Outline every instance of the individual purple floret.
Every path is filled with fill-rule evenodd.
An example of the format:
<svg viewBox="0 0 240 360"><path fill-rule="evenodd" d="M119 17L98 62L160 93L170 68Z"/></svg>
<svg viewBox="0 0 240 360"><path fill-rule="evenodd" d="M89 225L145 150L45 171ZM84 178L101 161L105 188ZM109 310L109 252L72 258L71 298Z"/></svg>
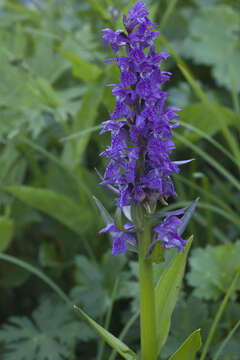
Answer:
<svg viewBox="0 0 240 360"><path fill-rule="evenodd" d="M122 253L126 251L127 249L127 243L129 242L133 244L137 243L134 237L134 236L127 232L119 230L114 224L108 224L105 228L100 231L100 233L110 232L113 237L113 242L112 255L114 255Z"/></svg>
<svg viewBox="0 0 240 360"><path fill-rule="evenodd" d="M102 30L103 37L105 41L104 45L110 44L116 56L106 61L115 61L120 71L120 83L108 85L113 87L112 93L116 98L115 110L110 114L110 120L104 122L102 132L111 131L111 145L100 154L110 160L104 175L103 185L110 185L119 190L119 196L116 200L119 208L131 205L138 206L143 205L150 215L155 209L158 201L163 205L167 205L167 198L177 196L171 178L171 174L179 172L179 166L189 161L171 161L170 155L176 147L171 139L172 129L178 126L175 120L179 117L175 112L181 110L176 107L164 107L168 93L160 87L170 79L171 73L160 70L160 63L169 56L164 52L156 52L153 41L160 34L152 29L157 26L147 17L149 13L146 8L144 2L139 1L128 11L128 17L124 16L123 21L126 31L106 29ZM177 222L182 221L175 216L167 218L155 228L159 239L166 248L174 246L182 250L185 244L176 231ZM115 253L123 252L126 248L126 234L121 232L115 227L114 245ZM118 54L120 49L125 50L126 56Z"/></svg>
<svg viewBox="0 0 240 360"><path fill-rule="evenodd" d="M154 230L157 234L158 238L162 243L165 248L177 247L180 250L184 251L184 246L186 245L186 241L181 238L176 229L181 225L181 220L176 216L169 216L165 218L163 222L157 225Z"/></svg>

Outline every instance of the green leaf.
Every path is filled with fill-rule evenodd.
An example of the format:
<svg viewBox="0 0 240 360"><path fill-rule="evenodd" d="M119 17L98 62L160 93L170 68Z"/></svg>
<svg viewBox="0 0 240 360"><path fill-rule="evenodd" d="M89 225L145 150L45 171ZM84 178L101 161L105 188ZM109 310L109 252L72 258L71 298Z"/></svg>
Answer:
<svg viewBox="0 0 240 360"><path fill-rule="evenodd" d="M177 351L181 344L184 343L188 336L199 327L201 330L201 337L203 341L206 341L207 336L213 320L209 311L207 304L200 299L192 295L185 297L183 291L182 291L179 297L171 319L171 330L166 342L161 351L161 359L169 359L170 356Z"/></svg>
<svg viewBox="0 0 240 360"><path fill-rule="evenodd" d="M79 307L75 306L74 307L82 316L97 333L114 349L125 359L128 360L132 360L137 359L137 355L125 344L105 329L92 319L83 311L79 308Z"/></svg>
<svg viewBox="0 0 240 360"><path fill-rule="evenodd" d="M240 325L240 319L235 325L232 330L228 333L227 337L224 339L219 347L219 348L215 354L213 360L218 360L220 355L223 351L226 346L226 345L230 344L230 341L234 334L236 332Z"/></svg>
<svg viewBox="0 0 240 360"><path fill-rule="evenodd" d="M131 288L129 292L127 286L130 282L131 273L122 271L124 264L125 266L126 259L124 256L116 258L112 257L110 250L104 255L100 264L92 260L92 261L81 255L76 256L75 261L75 266L74 277L76 285L71 291L71 297L76 305L78 305L91 316L95 318L101 318L107 310L111 301L112 291L117 277L120 280L119 289L116 296L118 299L132 296L133 289ZM134 284L132 280L130 284Z"/></svg>
<svg viewBox="0 0 240 360"><path fill-rule="evenodd" d="M86 0L90 3L94 10L95 10L100 14L103 19L108 21L110 20L111 22L111 16L109 14L104 8L101 4L99 4L100 1L96 2L98 1L92 0Z"/></svg>
<svg viewBox="0 0 240 360"><path fill-rule="evenodd" d="M5 263L1 261L0 264L0 284L1 286L6 288L13 287L19 287L23 285L29 278L30 277L30 273L24 269L23 268L19 268L16 264L12 263ZM1 256L6 256L8 255L4 253L0 253L1 258L3 257ZM20 258L19 261L23 261Z"/></svg>
<svg viewBox="0 0 240 360"><path fill-rule="evenodd" d="M193 294L197 297L208 300L218 300L225 294L231 283L235 273L240 264L240 240L235 243L228 243L217 246L212 246L208 245L205 249L200 248L194 249L189 260L191 269L187 276L188 283L194 288ZM240 290L240 282L239 279L236 285L236 290Z"/></svg>
<svg viewBox="0 0 240 360"><path fill-rule="evenodd" d="M40 245L39 252L39 260L42 266L55 267L61 267L61 263L57 253L56 245L52 243L48 243L44 242Z"/></svg>
<svg viewBox="0 0 240 360"><path fill-rule="evenodd" d="M240 120L240 116L236 114L229 109L223 106L217 105L213 105L212 109L219 113L219 111L222 115L222 121L212 121L213 115L211 111L209 111L209 106L203 103L194 103L190 105L185 107L184 107L180 117L189 124L193 125L198 129L204 131L205 134L212 135L216 134L219 131L223 130L223 127L236 124ZM197 133L190 130L184 132L184 134L190 141L195 141L202 137Z"/></svg>
<svg viewBox="0 0 240 360"><path fill-rule="evenodd" d="M148 252L147 256L147 260L153 263L157 263L158 264L164 261L164 255L162 243L160 241L156 241L156 242L152 244Z"/></svg>
<svg viewBox="0 0 240 360"><path fill-rule="evenodd" d="M72 345L75 339L89 340L93 338L93 333L84 323L74 320L71 310L68 306L58 301L54 298L49 299L45 299L33 313L31 320L26 317L10 317L8 320L9 323L4 325L0 331L0 341L4 342L7 350L11 350L4 356L8 360L16 359L21 360L60 360L64 357L69 358L72 350Z"/></svg>
<svg viewBox="0 0 240 360"><path fill-rule="evenodd" d="M201 346L201 342L200 329L198 329L191 334L183 344L177 351L176 353L171 356L169 360L195 360L197 351L199 350Z"/></svg>
<svg viewBox="0 0 240 360"><path fill-rule="evenodd" d="M233 74L238 74L238 65L240 61L240 51L237 36L237 29L239 28L240 16L239 12L227 5L219 5L215 6L203 6L190 21L189 26L189 34L182 45L182 49L185 55L194 59L195 63L200 64L212 65L213 74L219 85L227 87L230 90L232 90L232 81L235 81L235 86L238 91L240 90L240 82L238 77ZM226 46L222 46L223 42Z"/></svg>
<svg viewBox="0 0 240 360"><path fill-rule="evenodd" d="M75 281L77 286L74 287L71 292L71 297L74 303L81 306L87 313L95 318L98 317L103 316L106 311L109 304L109 295L104 285L104 275L99 265L95 261L91 261L83 256L80 255L75 258L76 271L75 269L74 275Z"/></svg>
<svg viewBox="0 0 240 360"><path fill-rule="evenodd" d="M94 196L93 197L94 201L95 201L98 208L100 212L102 218L106 226L107 225L113 223L114 221L112 217L105 208L99 200Z"/></svg>
<svg viewBox="0 0 240 360"><path fill-rule="evenodd" d="M216 330L218 327L219 322L225 308L232 294L236 289L236 285L239 279L240 271L240 270L239 266L236 270L229 288L228 288L226 293L219 307L211 326L206 342L205 342L203 350L201 354L200 360L205 360L209 348Z"/></svg>
<svg viewBox="0 0 240 360"><path fill-rule="evenodd" d="M33 85L30 85L30 89L34 95L38 97L43 103L55 109L59 107L60 105L60 100L57 94L54 90L50 83L45 79L40 77L38 77Z"/></svg>
<svg viewBox="0 0 240 360"><path fill-rule="evenodd" d="M40 20L39 13L35 12L37 11L32 10L25 6L21 4L16 3L13 1L9 0L5 0L5 4L9 7L14 11L19 14L27 15L34 23L38 25Z"/></svg>
<svg viewBox="0 0 240 360"><path fill-rule="evenodd" d="M100 68L93 64L83 59L79 56L73 54L69 52L59 49L59 52L72 63L73 67L73 75L78 78L86 82L90 82L95 80L99 77L102 72Z"/></svg>
<svg viewBox="0 0 240 360"><path fill-rule="evenodd" d="M50 190L46 189L29 187L25 186L13 186L9 187L4 187L3 190L11 194L19 199L25 203L51 216L60 222L65 225L81 236L88 225L88 221L90 214L89 210L85 206L84 209L79 205L66 196L62 195Z"/></svg>
<svg viewBox="0 0 240 360"><path fill-rule="evenodd" d="M100 82L100 84L92 83L88 88L82 99L81 105L75 117L74 122L74 132L82 131L86 131L94 126L97 114L98 107L100 103L102 97L103 91L103 86ZM81 160L91 135L91 132L85 132L85 134L76 138L75 137L76 147L76 152L77 164Z"/></svg>
<svg viewBox="0 0 240 360"><path fill-rule="evenodd" d="M0 219L0 252L2 252L6 250L10 244L13 236L13 223L12 219L9 218L4 216L1 216Z"/></svg>
<svg viewBox="0 0 240 360"><path fill-rule="evenodd" d="M34 33L34 39L37 45L35 51L33 58L32 56L31 71L35 74L33 75L46 79L52 85L66 70L70 68L70 65L66 58L57 53L55 47L55 40L50 38L44 37L39 36Z"/></svg>
<svg viewBox="0 0 240 360"><path fill-rule="evenodd" d="M167 338L170 327L172 313L176 302L180 286L181 286L183 276L187 257L192 241L192 237L187 241L187 246L184 253L182 252L178 254L170 264L163 274L160 278L156 286L155 291L156 314L157 334L158 354L162 346L165 342Z"/></svg>

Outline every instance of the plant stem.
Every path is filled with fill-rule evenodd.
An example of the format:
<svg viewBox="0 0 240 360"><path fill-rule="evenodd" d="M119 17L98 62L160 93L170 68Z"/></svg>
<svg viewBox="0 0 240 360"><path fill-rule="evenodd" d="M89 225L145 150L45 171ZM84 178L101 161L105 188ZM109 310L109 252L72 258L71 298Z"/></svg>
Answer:
<svg viewBox="0 0 240 360"><path fill-rule="evenodd" d="M138 242L139 252L139 273L140 295L140 316L141 338L141 360L156 360L157 358L156 334L155 311L155 304L154 285L152 264L146 261L147 250L150 244L151 238L150 232L150 228L145 223L144 230L139 236Z"/></svg>
<svg viewBox="0 0 240 360"><path fill-rule="evenodd" d="M236 284L240 275L240 271L238 269L229 288L218 310L210 330L200 358L200 360L205 360L207 353L213 337L218 324L227 303L232 293L235 289Z"/></svg>

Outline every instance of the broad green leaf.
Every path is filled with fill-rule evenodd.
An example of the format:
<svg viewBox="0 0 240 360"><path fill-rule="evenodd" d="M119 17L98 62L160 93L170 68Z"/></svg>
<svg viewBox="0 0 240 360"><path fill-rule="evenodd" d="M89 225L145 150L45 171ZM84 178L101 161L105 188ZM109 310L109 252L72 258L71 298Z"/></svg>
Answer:
<svg viewBox="0 0 240 360"><path fill-rule="evenodd" d="M66 196L57 193L48 189L36 188L24 186L13 186L9 187L4 187L3 190L11 194L16 197L20 200L29 205L51 216L56 219L60 222L68 227L79 235L83 234L84 231L88 225L88 221L90 214L89 210L85 206L84 208L79 205Z"/></svg>
<svg viewBox="0 0 240 360"><path fill-rule="evenodd" d="M219 131L223 130L223 123L218 121L213 121L213 115L212 111L209 111L209 106L203 103L194 103L190 105L185 107L184 107L180 115L181 119L194 126L198 129L204 131L205 134L210 135L214 135ZM217 105L213 105L212 107L216 112L221 112L223 116L222 118L225 123L225 126L233 125L237 124L240 120L240 116L236 114L229 109L223 106ZM196 132L190 130L184 131L184 135L188 137L188 140L195 141L202 137Z"/></svg>
<svg viewBox="0 0 240 360"><path fill-rule="evenodd" d="M29 87L33 94L39 98L44 104L53 108L58 108L60 104L60 100L57 94L54 90L50 83L45 79L40 77L38 77L33 85L29 85Z"/></svg>
<svg viewBox="0 0 240 360"><path fill-rule="evenodd" d="M9 218L4 216L1 216L0 219L0 252L2 252L6 250L10 244L13 236L13 223L12 219Z"/></svg>
<svg viewBox="0 0 240 360"><path fill-rule="evenodd" d="M124 298L132 298L136 296L136 292L133 294L133 289L134 285L138 286L137 282L131 281L132 273L123 271L123 268L126 262L126 257L122 256L123 257L114 258L110 250L105 253L100 263L89 259L81 255L77 255L74 262L75 266L74 277L75 287L72 288L71 293L71 297L74 303L86 311L88 315L94 318L101 318L106 313L111 302L112 292L115 285L116 277L119 281L119 285L116 297L117 299ZM127 287L133 285L130 290Z"/></svg>
<svg viewBox="0 0 240 360"><path fill-rule="evenodd" d="M75 55L70 52L65 51L59 48L59 52L72 63L73 67L73 75L78 78L86 82L90 82L96 80L102 72L100 68L93 64L89 62L88 62L79 56Z"/></svg>
<svg viewBox="0 0 240 360"><path fill-rule="evenodd" d="M43 78L47 80L51 84L57 81L57 80L66 70L70 68L70 65L67 59L57 52L56 52L54 39L50 38L42 37L33 33L33 37L37 44L35 51L33 58L32 56L31 70L35 76Z"/></svg>
<svg viewBox="0 0 240 360"><path fill-rule="evenodd" d="M88 89L82 99L81 105L75 117L74 122L74 132L82 131L86 131L94 126L97 114L98 107L100 103L102 97L103 91L103 86L100 82L100 84L92 83L94 84L89 85ZM76 138L76 161L77 163L82 160L83 153L85 152L89 139L91 135L91 132L85 133L85 134Z"/></svg>
<svg viewBox="0 0 240 360"><path fill-rule="evenodd" d="M235 86L238 91L240 90L240 82L238 77L233 74L238 74L238 65L240 61L240 50L238 45L236 29L239 29L240 16L239 11L235 11L235 9L227 5L216 5L214 6L205 6L201 7L200 11L196 12L189 24L189 34L183 44L183 49L185 56L190 57L198 64L202 64L211 65L213 74L219 85L227 87L230 90L232 90L232 81L235 80ZM222 46L223 42L226 46Z"/></svg>
<svg viewBox="0 0 240 360"><path fill-rule="evenodd" d="M1 75L0 92L0 106L8 106L16 108L24 102L27 101L27 97L29 97L29 92L24 85L28 79L26 73L20 71L17 67L12 65L7 50L1 47L0 54L1 60L0 77Z"/></svg>
<svg viewBox="0 0 240 360"><path fill-rule="evenodd" d="M192 236L188 241L185 253L181 252L175 257L163 274L160 278L156 286L155 291L156 315L157 334L158 354L162 346L165 342L167 338L170 327L172 313L176 302L180 286L181 286L183 276L187 257L192 241Z"/></svg>
<svg viewBox="0 0 240 360"><path fill-rule="evenodd" d="M219 107L212 105L205 93L194 77L187 65L184 62L179 55L175 53L175 52L171 46L161 33L159 36L159 41L163 43L172 56L176 59L177 64L183 75L192 87L196 94L206 107L212 115L215 120L221 124L220 128L222 131L236 159L240 162L240 152L238 144L235 138L228 128L223 114Z"/></svg>
<svg viewBox="0 0 240 360"><path fill-rule="evenodd" d="M240 264L240 241L233 243L227 243L217 246L212 246L208 245L205 249L200 248L194 249L189 260L191 269L187 276L188 283L194 288L193 294L197 297L208 300L218 300L225 294L230 285L236 271ZM240 281L239 279L236 285L236 290L240 289Z"/></svg>
<svg viewBox="0 0 240 360"><path fill-rule="evenodd" d="M20 360L59 360L63 358L68 358L71 352L72 343L78 339L86 341L90 340L94 337L94 333L85 323L81 323L74 318L70 307L59 301L55 297L49 298L49 296L41 302L38 308L33 311L31 319L21 316L13 316L8 319L9 323L4 324L0 331L0 339L4 344L6 348L10 350L6 359L13 360L17 359Z"/></svg>
<svg viewBox="0 0 240 360"><path fill-rule="evenodd" d="M197 351L199 350L201 346L201 342L200 329L199 329L195 331L187 338L187 339L177 351L177 352L172 355L169 360L195 360Z"/></svg>
<svg viewBox="0 0 240 360"><path fill-rule="evenodd" d="M105 329L92 319L83 311L79 308L79 307L75 306L74 307L82 316L97 333L114 349L125 359L128 360L132 360L137 359L137 355L125 344Z"/></svg>

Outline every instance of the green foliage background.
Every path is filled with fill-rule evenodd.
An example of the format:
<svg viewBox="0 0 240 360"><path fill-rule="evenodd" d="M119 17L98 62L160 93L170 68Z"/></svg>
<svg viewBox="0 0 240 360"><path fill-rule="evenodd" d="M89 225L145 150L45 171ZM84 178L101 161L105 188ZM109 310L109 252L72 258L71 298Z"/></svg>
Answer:
<svg viewBox="0 0 240 360"><path fill-rule="evenodd" d="M104 48L99 30L108 27L121 28L121 15L135 2L124 0L43 0L39 1L0 0L0 211L0 316L2 325L0 331L0 357L7 360L115 359L115 357L83 320L77 318L68 307L41 279L30 272L28 266L39 268L91 316L118 336L129 319L138 309L138 270L135 253L111 257L111 239L98 233L103 224L92 196L96 196L113 215L115 197L100 185L95 167L102 173L106 164L98 155L109 142L109 135L98 135L101 122L108 119L108 113L115 107L111 91L103 84L118 82L118 71L115 66L103 62L105 58L112 56L110 49ZM179 198L169 206L173 208L187 205L200 195L200 203L184 237L195 234L184 286L173 315L170 335L163 349L161 359L167 359L193 330L200 328L205 341L218 308L240 264L240 148L239 143L240 113L240 5L238 0L153 0L146 2L151 10L151 17L159 26L161 35L156 42L158 49L167 50L172 56L163 66L174 74L167 87L170 95L169 104L182 107L180 119L182 125L175 133L177 149L174 153L175 160L194 157L195 161L182 168L182 174L174 177ZM223 313L206 358L216 360L216 351L240 318L240 281ZM219 360L239 360L240 348L240 329L238 328L219 356ZM128 330L125 341L138 352L138 319ZM164 265L158 265L155 271L159 273Z"/></svg>

